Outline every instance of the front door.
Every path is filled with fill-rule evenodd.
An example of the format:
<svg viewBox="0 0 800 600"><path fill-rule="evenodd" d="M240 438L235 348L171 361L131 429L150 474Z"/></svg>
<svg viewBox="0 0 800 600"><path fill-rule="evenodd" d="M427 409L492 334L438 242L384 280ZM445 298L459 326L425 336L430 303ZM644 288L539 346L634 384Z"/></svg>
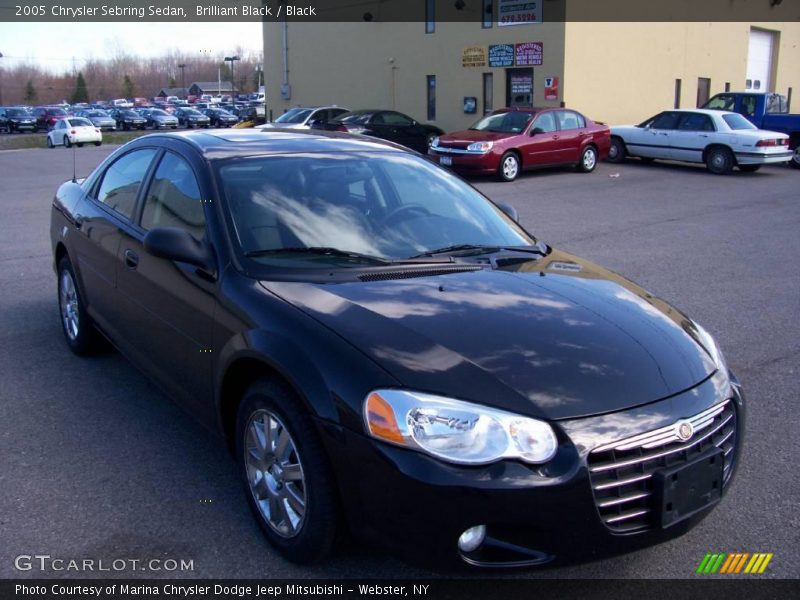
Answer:
<svg viewBox="0 0 800 600"><path fill-rule="evenodd" d="M510 107L525 108L533 108L533 68L510 68L506 70L506 106Z"/></svg>
<svg viewBox="0 0 800 600"><path fill-rule="evenodd" d="M556 118L555 111L547 111L538 115L530 127L527 141L523 147L524 155L523 164L527 166L556 164L561 162L561 143Z"/></svg>

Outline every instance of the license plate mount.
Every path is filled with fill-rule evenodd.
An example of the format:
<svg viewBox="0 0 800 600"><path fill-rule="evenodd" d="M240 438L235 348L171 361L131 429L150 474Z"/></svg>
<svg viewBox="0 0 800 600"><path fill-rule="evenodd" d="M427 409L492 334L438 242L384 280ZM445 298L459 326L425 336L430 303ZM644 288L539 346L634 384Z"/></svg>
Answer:
<svg viewBox="0 0 800 600"><path fill-rule="evenodd" d="M451 166L452 164L452 157L448 156L440 156L440 160L439 161L441 165L446 166Z"/></svg>
<svg viewBox="0 0 800 600"><path fill-rule="evenodd" d="M654 475L654 483L656 506L660 511L662 528L666 528L678 523L720 501L723 481L724 455L719 448L712 448L687 463L657 471Z"/></svg>

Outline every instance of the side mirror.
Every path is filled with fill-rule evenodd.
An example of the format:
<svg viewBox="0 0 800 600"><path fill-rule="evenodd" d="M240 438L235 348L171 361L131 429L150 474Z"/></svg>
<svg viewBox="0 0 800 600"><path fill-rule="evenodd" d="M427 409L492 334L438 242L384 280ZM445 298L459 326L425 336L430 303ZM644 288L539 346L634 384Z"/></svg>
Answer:
<svg viewBox="0 0 800 600"><path fill-rule="evenodd" d="M496 206L504 213L516 223L520 222L517 210L511 205L507 203L501 202L497 202Z"/></svg>
<svg viewBox="0 0 800 600"><path fill-rule="evenodd" d="M308 126L312 128L317 127L324 125L325 121L322 119L314 119L308 122Z"/></svg>
<svg viewBox="0 0 800 600"><path fill-rule="evenodd" d="M545 133L544 129L543 129L539 127L536 127L532 129L530 135L533 136L537 134L540 134Z"/></svg>
<svg viewBox="0 0 800 600"><path fill-rule="evenodd" d="M207 245L198 241L189 233L185 230L172 227L159 227L148 232L144 239L144 248L151 255L169 260L188 263L196 266L210 273L215 271L213 257Z"/></svg>

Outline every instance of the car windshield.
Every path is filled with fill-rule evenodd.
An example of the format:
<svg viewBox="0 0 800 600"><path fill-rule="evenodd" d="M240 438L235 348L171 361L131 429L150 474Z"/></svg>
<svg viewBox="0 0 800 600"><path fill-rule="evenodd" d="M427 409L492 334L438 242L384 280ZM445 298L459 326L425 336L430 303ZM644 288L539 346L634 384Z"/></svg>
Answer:
<svg viewBox="0 0 800 600"><path fill-rule="evenodd" d="M61 116L65 116L68 114L63 109L59 108L50 108L46 110L50 115Z"/></svg>
<svg viewBox="0 0 800 600"><path fill-rule="evenodd" d="M335 261L352 264L352 259L342 255L350 253L380 261L406 259L447 248L469 246L498 248L533 246L536 241L477 191L457 177L421 157L393 152L266 156L230 159L214 162L216 174L230 213L233 235L241 253L261 263L288 260Z"/></svg>
<svg viewBox="0 0 800 600"><path fill-rule="evenodd" d="M758 129L753 124L740 114L734 113L726 114L721 116L731 130L751 130Z"/></svg>
<svg viewBox="0 0 800 600"><path fill-rule="evenodd" d="M91 110L93 111L88 111L86 112L86 116L93 117L108 117L108 115L105 111L99 110Z"/></svg>
<svg viewBox="0 0 800 600"><path fill-rule="evenodd" d="M168 116L168 114L164 111L160 109L152 109L149 113L150 116Z"/></svg>
<svg viewBox="0 0 800 600"><path fill-rule="evenodd" d="M71 127L93 127L93 124L88 120L84 118L71 118L68 120Z"/></svg>
<svg viewBox="0 0 800 600"><path fill-rule="evenodd" d="M129 110L130 111L124 111L123 114L126 117L134 118L138 118L141 116L137 113Z"/></svg>
<svg viewBox="0 0 800 600"><path fill-rule="evenodd" d="M8 110L8 116L11 117L29 117L32 115L23 109L17 109L13 108Z"/></svg>
<svg viewBox="0 0 800 600"><path fill-rule="evenodd" d="M490 115L481 119L470 128L472 130L503 133L519 133L525 130L536 113L521 111L509 111Z"/></svg>
<svg viewBox="0 0 800 600"><path fill-rule="evenodd" d="M312 109L291 109L279 117L274 121L277 123L302 123L312 111Z"/></svg>
<svg viewBox="0 0 800 600"><path fill-rule="evenodd" d="M186 115L198 116L202 116L202 113L194 109L183 109L183 114Z"/></svg>

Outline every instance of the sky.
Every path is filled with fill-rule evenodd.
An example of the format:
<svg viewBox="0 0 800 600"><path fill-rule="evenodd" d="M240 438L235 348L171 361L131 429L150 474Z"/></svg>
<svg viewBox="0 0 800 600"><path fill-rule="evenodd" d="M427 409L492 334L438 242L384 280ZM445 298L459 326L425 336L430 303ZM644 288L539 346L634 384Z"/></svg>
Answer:
<svg viewBox="0 0 800 600"><path fill-rule="evenodd" d="M3 55L0 66L12 66L22 61L33 62L48 70L56 72L73 67L73 57L79 69L84 60L113 55L119 47L128 54L148 57L160 55L173 48L177 48L189 54L205 52L221 57L232 52L237 46L254 53L260 52L263 48L260 22L187 23L17 23L1 22L0 27L0 51Z"/></svg>

